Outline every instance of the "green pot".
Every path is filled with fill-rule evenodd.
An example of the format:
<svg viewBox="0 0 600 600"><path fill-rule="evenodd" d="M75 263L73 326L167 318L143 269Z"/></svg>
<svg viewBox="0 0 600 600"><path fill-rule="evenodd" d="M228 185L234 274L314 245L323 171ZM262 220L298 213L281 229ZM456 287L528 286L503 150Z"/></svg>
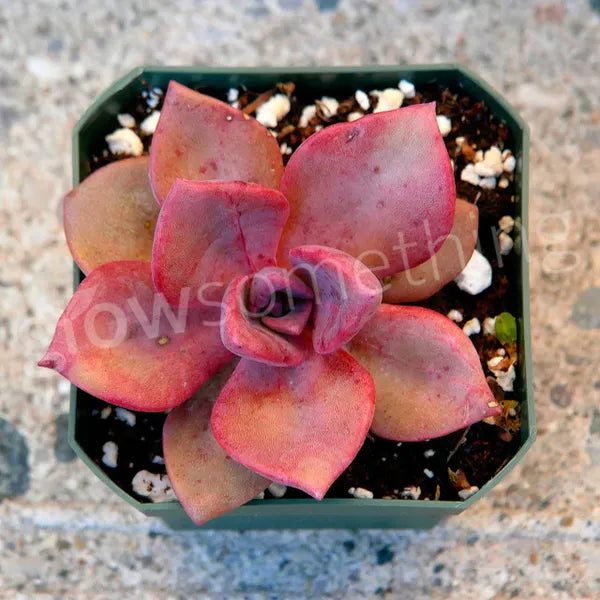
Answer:
<svg viewBox="0 0 600 600"><path fill-rule="evenodd" d="M517 159L515 174L516 190L516 211L526 233L528 222L528 161L529 133L526 124L500 94L473 73L455 63L428 66L418 65L369 67L236 69L182 68L148 66L135 69L116 82L96 99L76 125L73 132L73 182L75 186L88 175L91 146L107 133L106 120L114 123L121 107L140 95L146 83L164 89L172 78L188 86L212 86L224 89L243 84L254 90L268 89L281 81L293 81L303 90L317 97L327 94L343 97L352 95L356 89L380 89L396 85L401 77L417 85L436 82L454 89L462 89L472 97L485 101L495 115L507 123L513 139L513 151ZM530 339L528 262L527 247L524 243L517 275L520 286L519 329L519 363L522 380L520 449L499 473L473 496L464 501L326 499L320 502L309 499L254 500L239 508L211 521L202 527L212 529L333 528L429 528L448 516L465 510L499 483L522 458L535 439L536 432L533 399ZM82 399L82 392L72 385L69 430L69 441L75 452L98 477L128 503L146 515L161 518L174 529L196 528L178 502L156 504L140 502L115 485L85 452L78 441L86 438L86 430L78 425L78 407ZM83 276L75 264L74 273L74 288L79 285Z"/></svg>

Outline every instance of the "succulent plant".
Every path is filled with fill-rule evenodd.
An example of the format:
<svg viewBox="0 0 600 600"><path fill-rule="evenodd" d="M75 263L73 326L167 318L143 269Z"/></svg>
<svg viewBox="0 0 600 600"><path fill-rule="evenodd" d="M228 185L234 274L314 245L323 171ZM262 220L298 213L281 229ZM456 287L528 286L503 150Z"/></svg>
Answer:
<svg viewBox="0 0 600 600"><path fill-rule="evenodd" d="M148 157L123 159L98 169L65 197L64 218L67 241L76 261L86 276L60 318L52 342L40 365L54 369L86 392L115 405L140 411L168 411L163 436L166 469L177 496L195 523L202 523L253 498L273 481L300 488L319 500L355 457L369 430L384 438L400 441L423 440L446 434L500 412L484 376L478 355L467 336L446 317L424 308L383 303L422 299L436 292L459 272L473 251L477 228L477 208L456 200L452 167L436 122L434 104L422 104L366 116L350 123L335 124L312 135L294 152L285 170L277 141L258 121L223 103L171 81ZM229 380L212 388L209 377L228 368Z"/></svg>

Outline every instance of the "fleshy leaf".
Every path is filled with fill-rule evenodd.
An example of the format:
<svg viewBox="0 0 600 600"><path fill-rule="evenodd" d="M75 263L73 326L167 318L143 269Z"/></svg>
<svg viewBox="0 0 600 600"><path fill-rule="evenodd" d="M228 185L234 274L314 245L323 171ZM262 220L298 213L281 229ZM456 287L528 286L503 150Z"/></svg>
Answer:
<svg viewBox="0 0 600 600"><path fill-rule="evenodd" d="M221 298L228 283L238 274L249 274L275 264L275 256L282 229L289 213L288 203L280 192L254 184L224 181L190 181L178 179L174 184L162 208L157 224L152 257L152 273L157 290L163 293L169 303L176 304L182 289L189 287L191 303L204 304Z"/></svg>
<svg viewBox="0 0 600 600"><path fill-rule="evenodd" d="M295 298L309 300L313 298L313 291L301 279L287 270L277 267L266 267L254 275L250 286L249 305L250 309L256 312L260 312L264 307L268 305L273 295L280 292L287 296L289 301Z"/></svg>
<svg viewBox="0 0 600 600"><path fill-rule="evenodd" d="M383 304L373 317L350 343L349 350L373 376L376 389L376 406L372 429L377 436L398 441L420 441L445 435L488 417L499 414L500 408L489 388L474 346L462 330L444 316L425 308Z"/></svg>
<svg viewBox="0 0 600 600"><path fill-rule="evenodd" d="M176 408L168 415L163 428L163 450L168 475L177 497L192 520L198 525L237 507L252 499L267 487L271 482L244 467L230 458L215 440L210 427L210 419L213 403L230 374L228 369L222 378L220 372L201 387L191 399Z"/></svg>
<svg viewBox="0 0 600 600"><path fill-rule="evenodd" d="M391 281L386 282L386 289L384 293L384 302L391 303L416 302L428 298L452 281L465 267L473 253L476 244L478 232L478 210L475 205L464 200L457 199L453 226L451 232L435 255L425 262L413 268L396 274L391 277Z"/></svg>
<svg viewBox="0 0 600 600"><path fill-rule="evenodd" d="M337 248L357 258L376 271L381 278L415 266L430 258L441 246L452 225L455 201L455 188L453 171L436 119L434 103L413 106L366 116L350 123L336 124L310 136L292 155L283 176L280 189L290 202L290 218L284 232L279 250L279 264L287 267L288 253L292 248L307 244L315 244Z"/></svg>
<svg viewBox="0 0 600 600"><path fill-rule="evenodd" d="M242 359L216 402L211 419L213 433L218 442L232 458L265 477L300 489L320 500L333 482L351 462L363 443L372 419L374 404L374 386L370 375L344 350L326 355L311 354L307 360L297 367L277 368Z"/></svg>
<svg viewBox="0 0 600 600"><path fill-rule="evenodd" d="M314 301L313 316L314 322L313 345L316 352L323 354L335 351L354 336L377 309L381 303L382 289L378 279L364 264L347 254L336 249L319 246L303 246L290 250L290 259L297 274L304 275L311 280L315 297Z"/></svg>
<svg viewBox="0 0 600 600"><path fill-rule="evenodd" d="M135 260L150 261L154 231L160 207L154 199L148 180L148 157L144 156L116 161L101 168L90 175L79 185L66 195L64 202L64 225L66 238L73 257L83 272L87 274L102 264L122 260Z"/></svg>
<svg viewBox="0 0 600 600"><path fill-rule="evenodd" d="M153 288L149 263L134 261L123 261L106 264L94 270L80 285L60 319L48 351L38 365L54 369L82 389L107 402L130 409L150 412L167 410L187 400L205 380L233 358L221 343L219 332L219 313L214 309L186 309L185 301L178 310L173 310Z"/></svg>
<svg viewBox="0 0 600 600"><path fill-rule="evenodd" d="M286 314L278 317L270 316L263 316L260 321L270 329L281 333L296 336L302 332L307 324L310 317L313 306L312 300L300 300L296 299L292 310Z"/></svg>
<svg viewBox="0 0 600 600"><path fill-rule="evenodd" d="M161 205L164 201L171 187L177 178L196 180L235 180L260 184L270 188L278 189L283 170L283 161L278 143L263 125L227 104L213 98L194 91L172 80L166 95L158 124L154 134L150 151L150 181L156 198Z"/></svg>
<svg viewBox="0 0 600 600"><path fill-rule="evenodd" d="M250 285L250 277L242 275L235 278L227 288L222 301L221 326L221 336L224 346L237 355L274 366L286 366L297 365L305 359L307 352L307 345L303 339L286 336L270 329L257 317L253 316L247 307L248 289Z"/></svg>

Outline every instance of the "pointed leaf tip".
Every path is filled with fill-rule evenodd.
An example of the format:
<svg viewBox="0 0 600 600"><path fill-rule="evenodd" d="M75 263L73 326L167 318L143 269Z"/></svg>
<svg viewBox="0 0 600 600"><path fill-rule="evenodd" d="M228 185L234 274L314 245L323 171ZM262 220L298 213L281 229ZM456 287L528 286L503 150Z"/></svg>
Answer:
<svg viewBox="0 0 600 600"><path fill-rule="evenodd" d="M237 463L228 456L215 440L210 427L210 417L213 403L232 371L228 368L209 379L197 392L193 398L171 411L165 422L163 430L163 446L166 469L176 495L186 512L196 525L200 525L251 500L268 486L271 482Z"/></svg>
<svg viewBox="0 0 600 600"><path fill-rule="evenodd" d="M254 471L272 480L298 488L321 500L333 482L353 460L363 443L372 419L374 404L374 386L370 375L346 352L340 350L335 353L324 355L311 354L306 361L296 367L273 367L242 359L215 404L211 420L212 431L218 442L231 457Z"/></svg>
<svg viewBox="0 0 600 600"><path fill-rule="evenodd" d="M154 291L148 262L122 261L104 265L94 270L81 284L60 318L48 352L40 361L43 366L50 366L83 390L105 401L130 409L152 412L166 410L186 400L212 374L232 359L233 355L224 348L220 340L218 311L192 309L185 306L173 309Z"/></svg>
<svg viewBox="0 0 600 600"><path fill-rule="evenodd" d="M285 170L280 189L290 202L290 218L283 235L279 253L279 264L288 265L288 253L292 248L307 244L315 244L337 248L359 259L377 272L377 276L381 278L420 264L432 256L442 244L452 225L455 200L455 188L453 170L436 120L434 103L413 106L366 116L356 121L334 125L310 136L293 154Z"/></svg>
<svg viewBox="0 0 600 600"><path fill-rule="evenodd" d="M420 441L445 435L490 416L498 414L500 409L488 385L477 353L472 343L462 330L444 316L425 308L383 304L377 312L349 344L349 351L372 374L376 389L376 407L371 430L381 437L398 441Z"/></svg>
<svg viewBox="0 0 600 600"><path fill-rule="evenodd" d="M194 91L172 80L169 85L150 150L150 180L156 199L162 205L172 185L177 178L193 180L235 180L257 183L277 190L283 171L283 162L278 143L263 125L234 108L216 99Z"/></svg>

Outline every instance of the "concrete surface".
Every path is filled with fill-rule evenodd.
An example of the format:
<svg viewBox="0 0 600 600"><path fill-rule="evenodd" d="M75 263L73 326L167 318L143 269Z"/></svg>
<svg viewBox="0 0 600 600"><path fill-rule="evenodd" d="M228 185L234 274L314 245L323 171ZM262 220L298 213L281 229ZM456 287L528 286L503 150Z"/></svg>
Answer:
<svg viewBox="0 0 600 600"><path fill-rule="evenodd" d="M467 599L600 598L600 390L599 357L600 219L600 3L552 0L476 2L472 0L370 0L315 3L311 0L181 1L0 0L0 444L0 474L0 498L0 598L218 598L453 598ZM530 241L535 384L540 436L528 458L489 497L464 514L429 532L360 532L170 533L160 523L147 520L116 500L72 455L64 443L68 385L52 373L34 367L70 294L71 261L57 216L62 195L70 188L70 128L95 95L127 69L141 63L233 65L358 64L447 61L459 60L476 70L513 100L532 127L531 217Z"/></svg>

